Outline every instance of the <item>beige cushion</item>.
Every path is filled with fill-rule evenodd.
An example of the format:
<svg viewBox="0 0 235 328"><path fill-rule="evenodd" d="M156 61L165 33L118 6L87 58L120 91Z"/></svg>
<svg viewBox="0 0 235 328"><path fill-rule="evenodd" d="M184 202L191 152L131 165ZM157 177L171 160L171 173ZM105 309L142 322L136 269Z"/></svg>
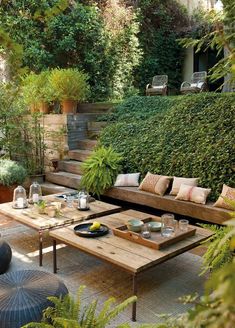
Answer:
<svg viewBox="0 0 235 328"><path fill-rule="evenodd" d="M149 171L141 183L139 189L142 190L153 193L163 196L167 189L170 183L171 178L172 177L159 175L155 174L151 174Z"/></svg>
<svg viewBox="0 0 235 328"><path fill-rule="evenodd" d="M201 204L205 204L206 202L207 197L211 191L211 189L202 188L194 186L184 185L186 184L181 184L179 191L175 199L189 201Z"/></svg>
<svg viewBox="0 0 235 328"><path fill-rule="evenodd" d="M231 210L235 209L229 204L227 204L223 198L224 197L230 200L235 201L235 188L232 188L224 184L222 190L222 192L215 204L213 206L227 209Z"/></svg>
<svg viewBox="0 0 235 328"><path fill-rule="evenodd" d="M115 187L128 186L139 186L139 181L140 173L131 173L129 174L120 174L118 175L114 185Z"/></svg>
<svg viewBox="0 0 235 328"><path fill-rule="evenodd" d="M198 184L198 178L188 178L178 177L174 177L172 187L170 194L171 195L177 195L179 191L181 184L183 184L193 186L197 186Z"/></svg>

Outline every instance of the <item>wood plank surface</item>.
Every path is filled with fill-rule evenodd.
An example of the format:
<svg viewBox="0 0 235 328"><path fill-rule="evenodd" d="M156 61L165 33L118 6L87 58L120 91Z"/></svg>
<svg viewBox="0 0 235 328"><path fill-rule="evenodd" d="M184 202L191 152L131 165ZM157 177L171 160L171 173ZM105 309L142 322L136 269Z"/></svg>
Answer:
<svg viewBox="0 0 235 328"><path fill-rule="evenodd" d="M136 204L147 206L161 210L178 214L206 221L213 223L221 224L229 218L229 210L224 209L212 206L214 204L210 202L205 205L186 201L176 200L174 196L167 195L161 196L140 190L136 187L113 187L105 192L105 196L124 201Z"/></svg>
<svg viewBox="0 0 235 328"><path fill-rule="evenodd" d="M56 198L55 195L50 195L48 196L44 196L43 199L49 202L61 202L65 207L61 211L61 216L54 218L50 218L49 216L42 214L38 214L34 209L33 205L29 205L27 209L12 209L12 202L8 203L0 204L0 213L1 213L15 220L32 228L36 230L43 230L50 229L54 227L62 226L66 224L71 224L75 222L82 221L86 219L92 218L110 213L116 212L122 209L118 206L99 201L91 202L90 205L90 210L86 211L80 211L75 208L67 208L64 200Z"/></svg>
<svg viewBox="0 0 235 328"><path fill-rule="evenodd" d="M161 250L155 250L142 245L137 244L125 239L113 235L112 228L115 227L120 226L120 222L123 223L129 219L135 217L149 217L149 214L132 210L101 217L96 220L108 226L111 229L107 235L97 238L86 238L80 237L75 234L73 229L75 225L69 227L65 227L50 231L49 234L52 238L90 254L114 264L132 273L136 273L144 270L157 264L165 261L171 258L197 246L200 242L204 240L212 234L212 232L201 228L197 229L196 234Z"/></svg>

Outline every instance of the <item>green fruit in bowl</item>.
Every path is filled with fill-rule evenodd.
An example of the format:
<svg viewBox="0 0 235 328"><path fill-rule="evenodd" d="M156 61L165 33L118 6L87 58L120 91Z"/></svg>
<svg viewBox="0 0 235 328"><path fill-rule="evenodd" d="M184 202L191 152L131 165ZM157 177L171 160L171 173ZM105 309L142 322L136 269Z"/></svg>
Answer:
<svg viewBox="0 0 235 328"><path fill-rule="evenodd" d="M97 221L94 221L92 225L90 226L89 230L91 231L95 231L100 229L101 223Z"/></svg>

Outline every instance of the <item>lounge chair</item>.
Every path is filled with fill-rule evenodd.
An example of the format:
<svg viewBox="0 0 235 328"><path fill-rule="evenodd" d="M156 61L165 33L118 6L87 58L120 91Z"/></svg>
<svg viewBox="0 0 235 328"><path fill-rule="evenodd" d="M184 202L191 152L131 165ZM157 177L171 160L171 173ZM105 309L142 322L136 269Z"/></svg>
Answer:
<svg viewBox="0 0 235 328"><path fill-rule="evenodd" d="M152 84L147 84L146 89L146 96L163 95L167 95L168 89L167 82L168 84L168 76L166 75L157 75L153 77Z"/></svg>
<svg viewBox="0 0 235 328"><path fill-rule="evenodd" d="M206 79L207 79L207 75L206 71L201 71L203 72L197 72L193 73L191 78L191 82L186 81L181 84L180 92L183 94L194 93L198 93L203 92L208 90Z"/></svg>

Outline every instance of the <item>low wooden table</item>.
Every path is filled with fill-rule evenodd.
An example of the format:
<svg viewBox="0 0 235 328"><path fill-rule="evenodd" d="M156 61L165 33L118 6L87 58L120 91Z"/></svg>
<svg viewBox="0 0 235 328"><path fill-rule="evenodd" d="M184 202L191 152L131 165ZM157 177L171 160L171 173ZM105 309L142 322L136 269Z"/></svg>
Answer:
<svg viewBox="0 0 235 328"><path fill-rule="evenodd" d="M161 250L156 250L113 235L111 228L116 228L125 223L130 219L133 218L143 219L156 216L132 210L128 210L122 212L98 218L100 222L106 225L110 228L110 232L106 235L98 238L85 238L77 236L74 232L74 225L67 227L65 227L49 232L49 234L53 239L53 265L54 273L57 273L57 266L56 245L58 241L78 249L115 265L131 274L133 278L133 295L137 294L137 275L147 270L160 263L164 262L197 246L204 240L210 236L212 232L202 228L197 228L196 234ZM136 303L134 303L132 307L132 320L136 321Z"/></svg>
<svg viewBox="0 0 235 328"><path fill-rule="evenodd" d="M76 222L82 221L117 212L121 210L121 207L100 201L96 200L96 201L90 203L90 210L86 211L80 211L74 207L73 208L65 207L63 211L62 215L57 218L51 218L47 215L32 213L33 205L29 205L28 209L16 209L12 208L12 202L8 203L0 204L0 213L9 217L25 225L38 231L39 237L39 265L42 266L43 254L43 232L47 231L61 227L70 225ZM43 199L47 201L54 201L58 202L65 203L65 200L57 198L56 195L43 196Z"/></svg>

